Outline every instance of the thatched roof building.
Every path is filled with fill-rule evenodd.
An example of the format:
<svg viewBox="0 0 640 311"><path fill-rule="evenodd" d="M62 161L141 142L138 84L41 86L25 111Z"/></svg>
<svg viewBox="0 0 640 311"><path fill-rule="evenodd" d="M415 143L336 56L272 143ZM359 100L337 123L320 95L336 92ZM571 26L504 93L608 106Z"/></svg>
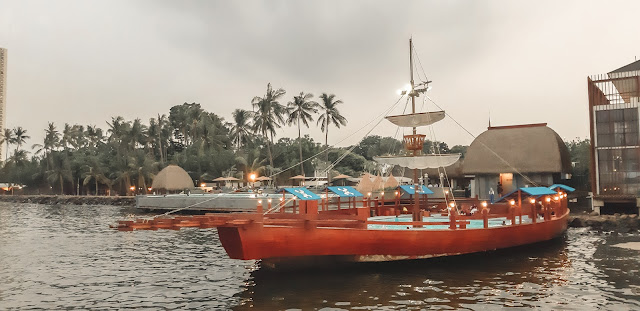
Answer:
<svg viewBox="0 0 640 311"><path fill-rule="evenodd" d="M169 165L158 173L154 179L152 185L152 189L164 189L169 191L173 191L189 189L193 189L194 185L193 181L186 171L180 167L175 165Z"/></svg>
<svg viewBox="0 0 640 311"><path fill-rule="evenodd" d="M474 178L471 189L471 196L478 195L480 199L489 199L493 191L497 197L514 189L527 186L548 186L555 183L563 183L564 179L569 178L572 168L570 155L564 142L557 133L544 124L534 124L496 127L490 127L476 138L468 148L462 167L463 174Z"/></svg>
<svg viewBox="0 0 640 311"><path fill-rule="evenodd" d="M464 159L461 159L451 165L443 168L430 168L422 170L422 172L428 174L429 178L438 179L439 173L444 173L446 170L446 173L449 178L460 178L464 177L463 171L463 167Z"/></svg>
<svg viewBox="0 0 640 311"><path fill-rule="evenodd" d="M556 132L544 124L538 124L492 127L478 136L467 149L463 167L463 174L488 174L515 173L520 172L524 174L529 173L570 173L572 168L570 155L564 142Z"/></svg>

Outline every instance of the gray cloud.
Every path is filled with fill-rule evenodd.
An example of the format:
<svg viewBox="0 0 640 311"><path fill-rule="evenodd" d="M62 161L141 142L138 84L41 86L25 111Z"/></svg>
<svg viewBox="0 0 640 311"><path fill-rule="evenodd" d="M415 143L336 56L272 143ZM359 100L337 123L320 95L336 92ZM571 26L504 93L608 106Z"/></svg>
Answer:
<svg viewBox="0 0 640 311"><path fill-rule="evenodd" d="M9 48L8 125L26 127L35 141L40 141L47 122L93 124L104 127L111 116L121 115L128 119L139 117L145 120L183 102L199 102L207 109L229 119L234 108L250 109L250 98L263 93L268 82L287 90L286 100L301 91L334 93L346 103L340 109L349 121L347 130L333 131L329 141L335 143L363 126L397 100L395 90L408 82L407 39L413 35L421 62L434 87L430 96L476 135L486 128L490 110L493 125L546 122L564 138L587 137L588 131L586 76L609 71L631 62L640 51L637 26L635 15L640 6L636 1L586 1L568 2L546 1L318 1L314 2L280 1L0 1L0 46ZM437 138L452 144L469 144L472 138L450 121L436 125ZM372 133L392 136L396 129L384 122ZM318 129L313 128L308 132L319 141L324 138ZM294 136L295 129L285 128L280 134ZM357 143L353 137L341 144ZM425 103L427 109L436 109L433 105Z"/></svg>

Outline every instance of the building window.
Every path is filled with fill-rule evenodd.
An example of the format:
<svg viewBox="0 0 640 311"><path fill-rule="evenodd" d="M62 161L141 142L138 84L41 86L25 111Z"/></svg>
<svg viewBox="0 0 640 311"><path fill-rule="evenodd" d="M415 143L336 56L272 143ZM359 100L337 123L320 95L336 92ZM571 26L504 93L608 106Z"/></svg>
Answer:
<svg viewBox="0 0 640 311"><path fill-rule="evenodd" d="M597 148L598 147L638 146L639 131L638 108L626 108L624 109L614 109L610 110L596 111Z"/></svg>
<svg viewBox="0 0 640 311"><path fill-rule="evenodd" d="M598 166L600 190L600 194L621 194L636 195L640 189L640 148L627 148L623 149L602 149L598 150Z"/></svg>

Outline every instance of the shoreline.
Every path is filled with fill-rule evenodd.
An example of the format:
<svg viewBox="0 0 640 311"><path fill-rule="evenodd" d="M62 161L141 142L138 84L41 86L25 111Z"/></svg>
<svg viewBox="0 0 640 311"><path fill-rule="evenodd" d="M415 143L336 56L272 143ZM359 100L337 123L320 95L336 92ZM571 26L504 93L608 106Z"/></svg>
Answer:
<svg viewBox="0 0 640 311"><path fill-rule="evenodd" d="M67 205L106 205L126 207L136 207L136 196L86 196L64 195L0 195L0 202L19 203L24 204ZM568 227L577 228L587 227L596 231L625 233L638 232L640 229L640 219L638 215L632 214L597 215L593 213L579 212L569 214Z"/></svg>
<svg viewBox="0 0 640 311"><path fill-rule="evenodd" d="M27 203L51 205L107 205L129 207L136 207L136 201L135 196L86 196L64 195L0 195L0 202L21 203Z"/></svg>

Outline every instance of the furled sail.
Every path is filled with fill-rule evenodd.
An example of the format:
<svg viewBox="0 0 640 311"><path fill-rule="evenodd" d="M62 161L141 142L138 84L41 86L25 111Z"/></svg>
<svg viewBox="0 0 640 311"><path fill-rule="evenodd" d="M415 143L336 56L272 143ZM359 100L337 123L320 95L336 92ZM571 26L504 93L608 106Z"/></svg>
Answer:
<svg viewBox="0 0 640 311"><path fill-rule="evenodd" d="M388 120L398 126L403 127L416 127L429 125L444 119L445 115L445 111L433 111L435 112L418 113L390 116L384 117Z"/></svg>
<svg viewBox="0 0 640 311"><path fill-rule="evenodd" d="M443 154L441 155L433 154L428 155L410 156L397 156L375 157L373 158L376 162L393 165L397 165L411 169L421 169L445 167L452 165L460 158L461 154Z"/></svg>

